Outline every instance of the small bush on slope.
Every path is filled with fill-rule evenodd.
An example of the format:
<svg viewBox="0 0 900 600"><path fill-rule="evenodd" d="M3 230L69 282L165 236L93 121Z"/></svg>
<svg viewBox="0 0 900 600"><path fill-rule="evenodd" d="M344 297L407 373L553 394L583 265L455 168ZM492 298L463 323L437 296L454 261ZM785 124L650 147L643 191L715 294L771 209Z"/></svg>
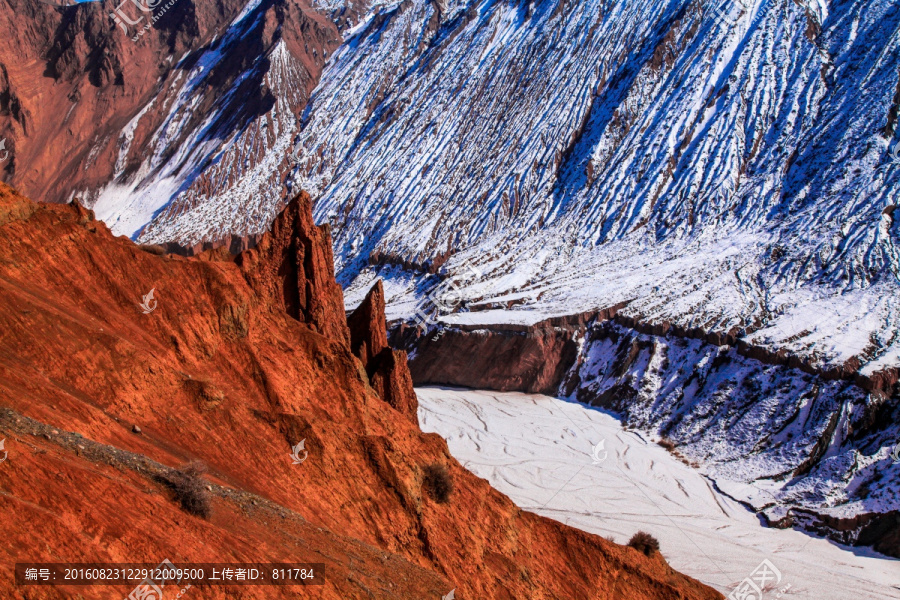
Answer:
<svg viewBox="0 0 900 600"><path fill-rule="evenodd" d="M632 536L627 545L643 553L648 556L650 556L659 551L660 546L658 540L647 532L639 531Z"/></svg>
<svg viewBox="0 0 900 600"><path fill-rule="evenodd" d="M177 469L169 479L168 483L175 493L175 497L185 511L193 515L203 518L209 518L212 511L211 497L206 488L206 483L202 476L206 471L205 465L199 461L193 461Z"/></svg>
<svg viewBox="0 0 900 600"><path fill-rule="evenodd" d="M439 503L447 503L453 490L453 483L448 470L445 465L436 463L425 466L422 486L426 493L434 500Z"/></svg>

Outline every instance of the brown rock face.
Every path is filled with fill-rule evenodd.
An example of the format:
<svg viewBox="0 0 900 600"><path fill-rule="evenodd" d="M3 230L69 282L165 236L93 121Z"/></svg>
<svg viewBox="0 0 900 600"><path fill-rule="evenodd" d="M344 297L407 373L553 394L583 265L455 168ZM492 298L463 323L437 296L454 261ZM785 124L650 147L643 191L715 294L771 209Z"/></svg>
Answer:
<svg viewBox="0 0 900 600"><path fill-rule="evenodd" d="M323 562L322 587L194 587L184 597L261 599L311 597L327 600L440 598L455 588L458 600L508 598L610 600L721 598L716 592L671 570L663 561L523 511L451 458L444 440L396 413L393 392L410 382L399 354L379 364L384 349L371 359L372 387L360 359L353 354L330 263L327 229L313 227L305 196L291 203L259 246L235 260L225 251L210 251L189 259L147 251L111 232L78 206L35 204L0 185L0 434L9 458L0 464L0 598L77 598L120 600L135 586L15 587L11 573L14 562L213 562ZM182 511L169 485L173 468L193 460L206 462L212 509L208 520ZM445 465L454 487L447 503L435 502L421 487L426 466ZM290 449L304 440L305 461L294 465ZM358 331L367 340L376 332Z"/></svg>
<svg viewBox="0 0 900 600"><path fill-rule="evenodd" d="M371 378L372 385L382 399L398 411L405 415L413 424L418 424L417 410L418 402L414 391L413 382L408 366L406 352L385 348L374 359L375 364Z"/></svg>
<svg viewBox="0 0 900 600"><path fill-rule="evenodd" d="M351 348L354 354L360 358L367 369L372 359L388 346L387 334L385 320L385 304L383 286L380 278L373 286L366 296L363 302L352 312L347 321L350 329Z"/></svg>
<svg viewBox="0 0 900 600"><path fill-rule="evenodd" d="M10 155L0 163L0 177L32 197L58 203L74 196L92 200L92 192L116 178L129 178L155 149L154 137L175 104L185 78L206 50L222 40L225 32L247 3L243 0L200 1L176 0L164 11L153 12L158 20L135 41L131 37L148 22L147 18L126 33L110 16L121 0L82 3L64 8L35 0L13 0L0 6L0 133ZM294 114L302 110L321 73L326 54L340 43L337 28L328 18L317 13L306 0L263 0L244 21L246 29L226 47L216 48L222 55L204 82L190 93L193 105L160 151L170 156L192 136L208 125L208 135L223 139L246 128L259 139L266 136L253 121L271 110L273 102L267 75L273 64L269 54L282 42L292 58L290 84L295 91L290 100ZM191 198L222 191L233 182L239 160L229 154L194 179L186 193ZM143 15L129 1L122 10L132 19ZM242 160L254 160L253 152L241 147ZM225 95L227 90L235 91L231 100Z"/></svg>
<svg viewBox="0 0 900 600"><path fill-rule="evenodd" d="M418 329L401 326L392 330L392 341L395 346L409 349L414 354L409 366L416 385L438 384L555 395L564 376L578 358L577 338L591 319L605 316L598 313L586 313L581 315L550 319L532 325L460 326L442 329L423 336Z"/></svg>

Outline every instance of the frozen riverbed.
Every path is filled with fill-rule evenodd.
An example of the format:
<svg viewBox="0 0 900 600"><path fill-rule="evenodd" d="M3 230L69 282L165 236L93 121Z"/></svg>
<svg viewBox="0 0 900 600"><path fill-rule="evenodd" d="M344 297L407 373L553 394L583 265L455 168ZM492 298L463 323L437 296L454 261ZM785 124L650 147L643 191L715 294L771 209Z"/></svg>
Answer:
<svg viewBox="0 0 900 600"><path fill-rule="evenodd" d="M639 434L624 430L613 416L577 404L539 395L418 387L420 424L424 431L435 432L447 439L451 453L469 470L488 481L524 509L624 543L638 530L648 531L660 540L662 553L675 569L701 580L727 595L766 559L780 572L781 579L762 599L781 597L815 600L900 599L900 562L860 548L847 549L797 531L764 528L756 516L738 503L717 492L703 476Z"/></svg>

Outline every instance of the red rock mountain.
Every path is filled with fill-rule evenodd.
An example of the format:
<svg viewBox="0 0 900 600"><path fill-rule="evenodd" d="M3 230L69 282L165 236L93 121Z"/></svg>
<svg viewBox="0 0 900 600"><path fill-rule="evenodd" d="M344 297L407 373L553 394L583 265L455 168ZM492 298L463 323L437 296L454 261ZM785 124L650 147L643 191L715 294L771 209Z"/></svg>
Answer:
<svg viewBox="0 0 900 600"><path fill-rule="evenodd" d="M0 7L0 134L9 153L0 163L1 178L30 196L53 202L66 201L76 195L133 180L148 157L157 157L147 169L169 162L174 170L193 159L209 167L210 156L190 143L209 146L237 138L234 150L218 158L214 172L186 177L189 194L224 190L234 183L235 167L267 149L273 140L267 138L264 124L275 105L275 96L288 105L280 106L279 117L289 122L302 110L321 73L327 55L340 41L336 23L312 9L307 0L264 0L249 6L249 13L237 26L234 22L248 3L237 0L215 2L175 1L169 8L152 13L160 18L136 41L118 27L110 16L121 0L105 0L61 7L36 0L12 0ZM271 56L275 46L284 46L286 59L279 61ZM288 86L291 91L272 93L276 85ZM192 77L196 67L203 65L202 77ZM185 147L191 148L188 157L178 154ZM241 136L254 137L252 148Z"/></svg>
<svg viewBox="0 0 900 600"><path fill-rule="evenodd" d="M115 236L81 206L37 204L0 185L0 434L9 458L0 464L0 596L7 598L123 598L130 586L76 588L14 587L11 567L16 561L191 562L324 562L325 585L301 592L315 598L437 599L455 588L458 599L713 599L720 594L670 569L664 561L521 510L451 458L442 437L422 433L415 421L416 402L404 354L386 347L382 289L378 285L346 323L340 287L334 281L328 228L313 226L309 198L303 194L290 203L256 248L232 258L223 248L186 259ZM176 503L169 485L173 467L195 460L205 462L213 507L208 519L187 513ZM187 598L296 598L297 588L193 587ZM423 490L423 473L429 465L444 465L454 488L443 504ZM289 458L292 446L304 439L308 458L298 466Z"/></svg>

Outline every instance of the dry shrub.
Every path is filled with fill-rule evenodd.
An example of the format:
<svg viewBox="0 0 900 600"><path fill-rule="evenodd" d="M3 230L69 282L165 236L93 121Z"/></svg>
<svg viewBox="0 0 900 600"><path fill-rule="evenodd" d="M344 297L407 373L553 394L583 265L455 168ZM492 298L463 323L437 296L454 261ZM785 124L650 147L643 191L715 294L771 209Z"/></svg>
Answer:
<svg viewBox="0 0 900 600"><path fill-rule="evenodd" d="M658 445L671 452L675 450L676 446L672 441L667 438L661 438L657 443Z"/></svg>
<svg viewBox="0 0 900 600"><path fill-rule="evenodd" d="M659 551L660 547L658 540L650 534L642 531L639 531L632 536L627 545L643 553L647 556L651 556L655 553Z"/></svg>
<svg viewBox="0 0 900 600"><path fill-rule="evenodd" d="M447 503L453 490L453 483L447 467L442 464L435 463L425 466L422 486L426 493L434 500L439 503Z"/></svg>
<svg viewBox="0 0 900 600"><path fill-rule="evenodd" d="M212 512L211 497L207 489L207 483L202 476L206 471L206 467L201 461L192 461L176 470L169 476L168 483L174 493L176 499L184 510L193 515L203 518L209 518Z"/></svg>

